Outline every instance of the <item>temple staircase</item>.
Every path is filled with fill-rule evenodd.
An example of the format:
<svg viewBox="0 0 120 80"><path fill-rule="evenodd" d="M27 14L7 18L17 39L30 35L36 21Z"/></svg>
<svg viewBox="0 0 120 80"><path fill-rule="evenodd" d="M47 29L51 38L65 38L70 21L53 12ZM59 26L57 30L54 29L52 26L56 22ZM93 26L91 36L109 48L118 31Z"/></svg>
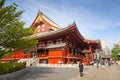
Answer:
<svg viewBox="0 0 120 80"><path fill-rule="evenodd" d="M20 63L26 63L26 66L30 66L34 67L38 66L39 60L40 59L35 57L33 58L23 58L18 61Z"/></svg>

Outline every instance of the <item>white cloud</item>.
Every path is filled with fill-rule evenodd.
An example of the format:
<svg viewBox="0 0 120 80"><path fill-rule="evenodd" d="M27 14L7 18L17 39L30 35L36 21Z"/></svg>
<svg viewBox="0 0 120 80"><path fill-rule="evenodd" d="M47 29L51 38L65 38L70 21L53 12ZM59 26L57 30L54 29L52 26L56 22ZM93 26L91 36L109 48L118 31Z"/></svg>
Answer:
<svg viewBox="0 0 120 80"><path fill-rule="evenodd" d="M25 10L26 9L25 15L24 13L23 19L26 20L27 26L29 25L29 27L34 19L35 19L36 15L37 12L39 8L40 8L40 9L43 13L56 23L62 27L66 27L67 26L73 22L75 21L79 30L84 37L86 38L90 38L90 39L94 38L94 32L92 31L97 30L103 29L107 27L108 23L107 21L103 21L102 18L98 17L95 16L97 15L94 15L88 10L81 8L80 7L78 11L78 9L73 9L72 7L65 9L65 6L61 6L63 7L59 10L56 8L51 6L47 6L42 4L40 6L40 3L33 1L31 1L33 2L25 5L24 6ZM33 6L30 6L31 5Z"/></svg>
<svg viewBox="0 0 120 80"><path fill-rule="evenodd" d="M86 7L85 7L81 5L79 7L77 6L72 6L72 5L70 6L62 4L60 6L57 2L57 4L54 3L53 5L50 1L46 0L23 0L25 1L20 0L22 1L18 1L16 2L21 2L16 4L20 4L19 7L20 10L25 10L25 14L24 12L22 19L24 21L26 21L26 27L30 26L35 18L37 14L38 9L39 9L47 16L56 23L62 27L66 27L67 26L73 22L75 21L80 32L83 36L84 37L88 39L97 39L97 38L101 39L100 34L99 32L101 31L105 31L106 30L112 28L110 27L114 27L115 28L120 26L120 22L118 21L116 21L110 18L107 18L110 16L104 15L104 11L101 17L101 13L97 13L96 11L92 11ZM112 45L111 43L114 43L115 39L118 39L116 38L113 39L113 37L106 34L107 36L103 38L103 37L101 38L104 39L106 41L107 41ZM91 4L91 1L88 1L90 2L86 2L89 4ZM98 2L96 0L94 1ZM103 34L104 36L104 32L103 32ZM17 0L13 0L15 1ZM86 3L85 1L84 3ZM94 4L96 4L95 2ZM111 33L110 34L111 36Z"/></svg>

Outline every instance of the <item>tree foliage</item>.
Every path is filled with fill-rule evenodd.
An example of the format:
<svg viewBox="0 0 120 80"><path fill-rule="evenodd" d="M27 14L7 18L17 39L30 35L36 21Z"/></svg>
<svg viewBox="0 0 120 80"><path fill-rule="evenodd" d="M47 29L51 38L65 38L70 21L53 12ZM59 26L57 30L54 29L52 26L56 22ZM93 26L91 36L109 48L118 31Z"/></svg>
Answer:
<svg viewBox="0 0 120 80"><path fill-rule="evenodd" d="M27 36L31 36L33 32L33 30L30 26L30 28L24 28L24 24L26 24L22 21L20 21L21 16L24 11L18 10L17 9L17 5L14 3L8 6L4 6L5 0L0 0L0 48L1 46L0 51L0 57L4 55L3 54L10 52L13 49L20 50L31 47L35 46L37 44L37 40L33 39L35 38L29 37Z"/></svg>
<svg viewBox="0 0 120 80"><path fill-rule="evenodd" d="M118 54L120 54L120 47L117 43L112 50L111 56L115 61L120 60L120 57L118 57Z"/></svg>

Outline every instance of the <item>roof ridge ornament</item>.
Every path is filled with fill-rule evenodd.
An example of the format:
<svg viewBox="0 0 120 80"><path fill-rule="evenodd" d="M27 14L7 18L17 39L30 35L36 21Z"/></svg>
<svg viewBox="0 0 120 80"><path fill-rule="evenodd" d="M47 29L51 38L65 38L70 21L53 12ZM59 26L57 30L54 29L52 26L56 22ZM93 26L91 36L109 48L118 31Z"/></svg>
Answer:
<svg viewBox="0 0 120 80"><path fill-rule="evenodd" d="M76 22L75 21L70 25L72 26L76 26Z"/></svg>
<svg viewBox="0 0 120 80"><path fill-rule="evenodd" d="M44 15L43 14L40 10L39 8L38 10L38 14Z"/></svg>
<svg viewBox="0 0 120 80"><path fill-rule="evenodd" d="M76 24L75 20L74 19L73 24Z"/></svg>

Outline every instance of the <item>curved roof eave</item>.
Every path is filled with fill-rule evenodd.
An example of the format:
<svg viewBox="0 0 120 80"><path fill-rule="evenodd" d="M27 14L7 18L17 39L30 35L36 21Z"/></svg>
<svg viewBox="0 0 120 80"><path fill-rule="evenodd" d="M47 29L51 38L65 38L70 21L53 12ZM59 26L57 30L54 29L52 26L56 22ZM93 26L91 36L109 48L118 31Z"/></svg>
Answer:
<svg viewBox="0 0 120 80"><path fill-rule="evenodd" d="M44 14L42 13L41 15L44 20L45 20L50 24L59 29L60 27L61 29L61 27L49 18Z"/></svg>
<svg viewBox="0 0 120 80"><path fill-rule="evenodd" d="M98 40L91 40L85 39L84 42L91 43L96 43L97 44L101 42Z"/></svg>
<svg viewBox="0 0 120 80"><path fill-rule="evenodd" d="M81 34L77 27L76 23L74 21L73 24L70 26L74 26L80 39L82 39L84 42L85 39Z"/></svg>

